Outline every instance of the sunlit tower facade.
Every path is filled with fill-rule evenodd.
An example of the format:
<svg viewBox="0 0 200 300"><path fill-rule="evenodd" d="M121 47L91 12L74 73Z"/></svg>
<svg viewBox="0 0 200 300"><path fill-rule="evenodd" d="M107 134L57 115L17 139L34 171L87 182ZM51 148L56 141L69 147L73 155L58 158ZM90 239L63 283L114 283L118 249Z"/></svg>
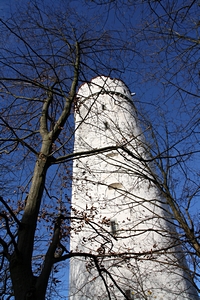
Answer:
<svg viewBox="0 0 200 300"><path fill-rule="evenodd" d="M176 234L169 208L153 182L152 173L148 172L153 166L148 161L148 146L138 123L138 119L130 91L121 80L102 76L93 79L90 83L83 84L78 91L75 118L76 129L75 134L75 147L76 158L74 162L73 171L71 238L70 247L75 256L70 261L70 300L140 299L175 300L189 299L194 300L199 299L191 283L183 255L177 244Z"/></svg>

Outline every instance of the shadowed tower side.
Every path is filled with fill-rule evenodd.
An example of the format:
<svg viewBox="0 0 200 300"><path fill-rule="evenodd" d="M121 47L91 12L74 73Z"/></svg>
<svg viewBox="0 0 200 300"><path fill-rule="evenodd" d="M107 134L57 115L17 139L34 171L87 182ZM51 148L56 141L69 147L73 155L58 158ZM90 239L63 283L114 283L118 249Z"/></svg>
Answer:
<svg viewBox="0 0 200 300"><path fill-rule="evenodd" d="M71 251L79 253L79 257L72 257L70 265L70 300L99 299L160 299L167 300L198 299L196 292L190 282L189 277L182 253L177 244L176 234L169 208L152 182L149 173L150 166L147 161L148 153L146 143L137 121L137 116L129 90L122 81L105 77L97 77L90 82L82 85L78 92L75 119L76 128L75 139L75 152L82 152L89 151L88 155L83 156L74 161L73 174L71 238ZM98 149L103 149L98 153L94 155Z"/></svg>

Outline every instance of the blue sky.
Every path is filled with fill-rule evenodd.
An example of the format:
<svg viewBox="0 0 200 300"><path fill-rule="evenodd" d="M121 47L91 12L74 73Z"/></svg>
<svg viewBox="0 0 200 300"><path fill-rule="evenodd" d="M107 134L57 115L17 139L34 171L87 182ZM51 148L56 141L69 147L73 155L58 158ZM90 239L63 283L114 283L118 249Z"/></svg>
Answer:
<svg viewBox="0 0 200 300"><path fill-rule="evenodd" d="M120 77L125 82L132 92L136 92L135 103L138 108L141 120L144 114L147 120L151 120L155 128L160 135L160 145L164 150L166 134L165 129L168 127L170 143L175 144L177 140L191 131L191 137L179 143L172 149L172 154L176 155L180 151L187 147L189 149L190 143L193 150L199 148L197 136L192 130L196 130L195 123L198 119L198 103L196 98L180 89L177 90L176 84L191 92L197 94L198 90L196 78L196 71L188 66L185 70L181 71L175 79L171 77L173 72L178 69L177 57L174 48L167 49L159 55L155 55L161 45L160 41L149 40L136 44L134 51L127 51L124 55L124 60L120 57L116 61L111 63L117 70L112 72L112 75ZM135 37L134 26L139 30L141 21L144 21L146 11L137 7L137 10L121 5L114 7L112 3L109 11L106 6L97 8L95 4L87 2L87 5L82 1L63 1L63 5L69 5L76 10L79 16L91 21L89 26L98 33L107 30L116 38L118 38L120 43L120 35L123 39L126 34L128 38L127 49L130 43L131 50L133 50ZM15 0L0 0L0 17L7 18L11 11L13 14L15 3L19 7L21 3L27 4L26 0L19 1ZM175 173L178 180L176 192L178 200L183 196L183 187L184 183L180 180L184 171L180 169L176 169ZM191 169L190 175L190 179L196 181L192 172L198 168L198 162L199 156L192 156L187 163L186 167ZM143 50L146 46L147 56L144 62L138 50ZM195 82L191 81L187 81L187 76L194 71L194 75ZM194 65L198 57L191 51ZM194 201L193 207L200 209L198 202ZM192 129L186 124L193 118L193 124L189 123ZM173 84L168 85L167 80L172 80ZM183 24L179 29L185 32ZM165 70L168 71L167 76L163 75ZM52 2L49 0L44 0L48 3ZM192 31L187 34L194 35ZM137 32L138 42L140 37ZM166 53L168 56L168 62L166 59ZM157 60L156 66L153 64ZM187 47L186 42L183 46ZM127 28L127 33L124 29ZM177 162L175 157L174 162Z"/></svg>

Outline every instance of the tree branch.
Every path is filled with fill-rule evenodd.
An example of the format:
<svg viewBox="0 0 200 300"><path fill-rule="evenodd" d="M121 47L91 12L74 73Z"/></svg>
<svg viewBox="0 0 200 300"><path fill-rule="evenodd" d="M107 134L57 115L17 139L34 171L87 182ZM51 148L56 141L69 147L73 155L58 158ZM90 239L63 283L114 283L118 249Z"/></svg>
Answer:
<svg viewBox="0 0 200 300"><path fill-rule="evenodd" d="M16 131L12 128L13 127L9 125L8 122L6 122L1 116L0 118L4 123L11 131L16 138L16 139L9 140L12 141L16 141L17 143L21 143L21 145L25 146L32 152L37 155L38 154L37 151L36 151L28 144L22 139L24 138L19 138L17 134L16 135ZM6 142L7 141L9 141L7 138ZM29 136L31 136L30 134Z"/></svg>
<svg viewBox="0 0 200 300"><path fill-rule="evenodd" d="M53 237L50 245L46 254L42 271L37 281L37 288L39 291L45 295L46 289L51 271L53 263L54 263L54 258L55 252L59 244L60 238L61 238L60 233L60 229L63 218L62 214L61 216L58 217L55 223Z"/></svg>
<svg viewBox="0 0 200 300"><path fill-rule="evenodd" d="M44 139L44 138L48 133L47 123L48 115L48 109L53 99L53 92L51 91L49 92L48 93L48 97L45 101L44 99L44 103L42 108L42 112L40 120L40 133L43 139Z"/></svg>
<svg viewBox="0 0 200 300"><path fill-rule="evenodd" d="M71 106L76 94L76 90L78 83L79 76L80 56L80 47L78 42L77 41L75 46L76 48L76 55L74 67L74 74L73 81L71 85L70 94L69 92L69 97L66 98L65 105L63 110L52 131L50 132L49 137L54 142L59 135L69 115L71 110Z"/></svg>
<svg viewBox="0 0 200 300"><path fill-rule="evenodd" d="M10 230L9 224L9 220L7 216L3 213L0 213L0 217L4 218L6 226L6 228L7 232L10 237L13 244L16 252L18 252L17 244L13 235L11 231Z"/></svg>
<svg viewBox="0 0 200 300"><path fill-rule="evenodd" d="M8 246L6 242L0 237L0 244L1 244L3 248L3 252L8 260L10 260L10 255L8 251Z"/></svg>
<svg viewBox="0 0 200 300"><path fill-rule="evenodd" d="M2 197L0 195L0 200L9 212L13 218L15 222L16 222L19 227L21 226L21 223L16 216L12 210Z"/></svg>

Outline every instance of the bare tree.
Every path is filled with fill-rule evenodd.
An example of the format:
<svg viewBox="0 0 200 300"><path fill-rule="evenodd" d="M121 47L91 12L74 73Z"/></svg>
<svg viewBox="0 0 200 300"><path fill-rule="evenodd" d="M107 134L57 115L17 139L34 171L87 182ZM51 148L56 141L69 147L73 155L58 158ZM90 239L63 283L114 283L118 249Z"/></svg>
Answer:
<svg viewBox="0 0 200 300"><path fill-rule="evenodd" d="M27 9L22 7L19 12L15 11L11 19L1 20L1 53L0 57L1 107L0 124L1 128L0 149L0 156L3 173L1 187L2 192L0 217L2 234L0 239L1 249L1 299L16 297L14 299L49 299L59 292L60 272L59 266L72 257L86 257L86 266L90 272L104 281L108 299L119 292L126 299L130 299L129 290L123 291L118 283L119 274L114 279L108 268L104 268L100 262L105 255L102 240L112 246L112 240L116 240L115 233L110 234L110 220L104 219L99 220L101 226L95 227L94 222L95 208L85 215L79 213L71 219L70 212L70 190L72 159L78 160L85 156L102 155L102 159L112 151L121 151L120 155L127 161L132 157L144 165L136 176L142 180L146 180L156 186L172 209L167 212L174 221L180 236L176 236L174 245L181 245L189 258L194 284L197 282L199 274L199 225L191 209L199 193L198 171L190 163L198 150L196 146L197 120L195 113L188 115L189 119L183 127L177 122L174 127L168 126L168 119L164 120L163 114L160 114L163 119L165 138L159 131L154 118L148 118L138 111L142 129L147 141L143 147L149 158L145 158L139 153L135 158L135 152L124 143L119 145L114 144L97 149L77 150L73 153L73 112L78 109L80 104L77 95L77 86L100 74L119 77L127 68L127 75L131 71L135 72L138 67L129 64L138 51L132 48L139 40L142 44L146 40L137 33L133 36L127 30L122 34L122 29L107 31L98 12L93 16L86 17L67 2L54 4L41 1L31 1ZM78 252L69 252L69 234L74 235L89 224L92 229L92 236L96 235L100 246L96 253L76 251ZM133 277L140 274L133 272L128 253L112 252L112 260L130 265ZM136 261L139 256L150 261L157 250L156 246L152 251L131 253ZM181 38L174 27L169 38L190 43L192 39ZM141 52L145 65L147 61L150 70L151 65L146 52ZM133 165L129 168L126 164L123 172L136 172ZM151 38L148 51L152 50L155 39ZM182 88L179 84L177 89L182 100ZM141 295L146 295L142 288L136 291ZM193 92L187 88L187 95L192 96ZM105 275L110 278L107 284L104 280ZM121 188L115 186L119 193L123 193ZM126 233L121 232L122 238L126 239ZM139 33L145 33L144 28L140 28ZM85 187L80 180L80 190ZM181 183L174 180L181 176ZM170 78L169 82L175 86L175 82ZM169 23L172 16L168 11ZM150 169L149 164L154 162L154 166ZM157 34L161 28L156 26ZM123 140L125 135L119 131ZM132 43L126 43L132 37ZM182 62L180 70L185 66ZM88 106L88 114L92 109ZM167 249L159 249L160 253ZM137 65L142 61L138 58ZM165 49L169 49L170 42ZM141 50L139 43L137 49ZM114 165L120 164L115 161Z"/></svg>
<svg viewBox="0 0 200 300"><path fill-rule="evenodd" d="M2 43L1 50L1 118L1 161L8 173L5 174L1 200L1 264L3 275L1 296L11 293L16 299L44 299L53 266L59 261L59 257L69 252L68 246L69 242L70 193L66 186L71 178L71 163L73 147L73 118L71 114L76 101L76 86L92 75L103 70L104 66L99 57L105 52L104 63L112 49L108 34L104 32L97 36L83 19L79 17L72 8L67 10L56 4L52 7L40 2L32 1L27 9L20 8L20 12L15 11L11 19L5 21L1 20ZM59 163L66 161L64 171L59 167ZM59 279L53 278L53 283L57 283ZM12 281L12 290L9 289Z"/></svg>

